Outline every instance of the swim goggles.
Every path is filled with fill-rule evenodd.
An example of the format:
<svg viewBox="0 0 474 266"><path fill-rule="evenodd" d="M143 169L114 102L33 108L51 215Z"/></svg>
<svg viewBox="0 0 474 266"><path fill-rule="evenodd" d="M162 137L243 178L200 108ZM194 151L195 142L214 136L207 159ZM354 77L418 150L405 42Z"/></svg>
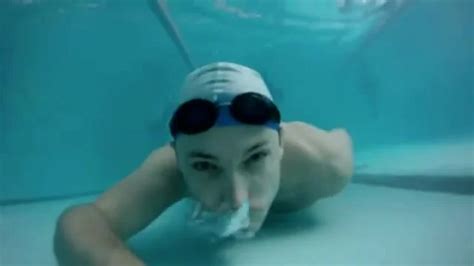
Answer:
<svg viewBox="0 0 474 266"><path fill-rule="evenodd" d="M204 99L194 99L181 104L175 112L169 124L169 128L174 139L181 133L190 135L205 132L215 125L220 126L236 125L240 124L261 125L269 127L278 131L281 119L280 112L274 103L267 97L258 93L252 92L248 92L239 95L233 98L230 104L219 104L219 101L212 101Z"/></svg>

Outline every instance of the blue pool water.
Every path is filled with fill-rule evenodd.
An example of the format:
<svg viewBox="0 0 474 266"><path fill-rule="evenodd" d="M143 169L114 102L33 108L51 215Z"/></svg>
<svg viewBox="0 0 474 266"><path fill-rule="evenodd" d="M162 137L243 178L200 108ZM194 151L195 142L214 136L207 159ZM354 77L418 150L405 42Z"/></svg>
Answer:
<svg viewBox="0 0 474 266"><path fill-rule="evenodd" d="M338 13L334 1L281 1L279 6L270 1L257 1L258 5L252 6L249 1L227 1L249 14L247 18L218 9L212 1L169 1L168 7L196 66L220 60L247 64L260 70L271 83L285 120L302 120L326 129L345 127L351 133L357 151L381 145L471 136L474 128L472 107L473 99L473 59L472 2L467 0L449 1L410 1L379 30L372 30L384 17L363 17L359 8L352 12ZM0 50L1 110L0 115L2 170L0 177L3 189L0 201L29 198L65 195L103 189L135 168L151 150L169 140L167 125L174 96L188 70L174 45L145 1L98 1L6 0L0 2L1 43ZM251 18L251 14L260 14L261 18Z"/></svg>
<svg viewBox="0 0 474 266"><path fill-rule="evenodd" d="M301 120L325 129L345 127L354 140L358 173L366 170L364 178L382 175L394 177L390 182L394 187L410 188L410 183L417 190L442 191L448 176L462 177L463 194L473 194L472 145L474 134L474 43L473 20L474 0L401 0L371 1L353 0L353 6L338 9L337 3L345 1L319 0L298 0L260 1L168 0L168 8L194 63L199 66L216 61L230 61L251 66L265 75L285 121ZM134 170L151 151L170 140L167 124L178 88L189 70L175 45L145 0L1 0L0 5L0 205L6 208L22 203L87 195L101 192ZM442 182L433 187L422 183L441 169L443 173ZM409 176L415 174L421 181L404 181L397 185L399 175ZM451 161L446 167L435 167L426 160ZM457 143L446 153L440 151L438 144ZM392 2L377 10L377 2ZM397 155L393 160L390 156L392 150L396 150ZM417 158L415 162L406 158L412 155ZM472 245L472 230L467 241ZM359 195L357 188L351 193Z"/></svg>

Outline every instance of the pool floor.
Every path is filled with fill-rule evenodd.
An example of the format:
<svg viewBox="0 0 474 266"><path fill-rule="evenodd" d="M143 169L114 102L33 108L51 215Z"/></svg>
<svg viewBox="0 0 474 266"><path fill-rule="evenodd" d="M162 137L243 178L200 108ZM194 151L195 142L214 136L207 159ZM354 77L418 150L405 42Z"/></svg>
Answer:
<svg viewBox="0 0 474 266"><path fill-rule="evenodd" d="M288 215L274 215L269 217L264 227L254 239L246 241L228 241L221 243L212 243L199 236L187 226L184 211L188 202L182 201L169 209L149 226L130 240L128 245L149 265L335 265L474 265L474 194L463 193L373 185L351 183L343 192L333 197L321 200L308 209ZM56 265L53 253L52 244L55 221L63 209L70 205L94 200L95 196L89 196L72 199L49 201L0 207L0 265ZM380 159L391 153L385 149L380 156L371 155L364 163L381 167ZM440 175L426 170L423 177L438 180ZM367 166L360 170L375 177L378 172ZM423 164L417 163L418 169L410 172L417 175L422 172ZM399 171L409 177L409 171ZM472 174L469 168L464 174ZM438 151L444 147L437 144ZM451 152L449 158L454 158Z"/></svg>

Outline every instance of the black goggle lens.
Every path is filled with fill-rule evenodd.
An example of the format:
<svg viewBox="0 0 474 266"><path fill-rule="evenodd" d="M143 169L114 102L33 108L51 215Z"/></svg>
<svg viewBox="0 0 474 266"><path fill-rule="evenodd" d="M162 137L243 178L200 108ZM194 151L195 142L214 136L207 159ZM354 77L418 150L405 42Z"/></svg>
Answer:
<svg viewBox="0 0 474 266"><path fill-rule="evenodd" d="M195 99L185 103L178 109L173 118L171 122L171 131L173 136L180 132L187 134L196 134L207 130L212 127L217 118L218 114L217 109L212 103L206 100L200 99Z"/></svg>
<svg viewBox="0 0 474 266"><path fill-rule="evenodd" d="M170 129L173 136L175 136L180 132L187 134L195 134L203 132L211 128L217 120L218 116L218 109L216 105L208 100L200 99L195 99L187 102L180 106L172 118L170 125ZM230 109L231 115L237 120L243 123L255 125L262 125L270 121L280 123L280 114L277 108L271 100L260 94L249 92L240 95L234 98L231 104Z"/></svg>
<svg viewBox="0 0 474 266"><path fill-rule="evenodd" d="M259 94L253 93L246 93L238 96L233 100L231 105L230 110L233 116L238 120L244 123L256 125L264 124L269 121L280 122L280 115L275 105L267 98Z"/></svg>

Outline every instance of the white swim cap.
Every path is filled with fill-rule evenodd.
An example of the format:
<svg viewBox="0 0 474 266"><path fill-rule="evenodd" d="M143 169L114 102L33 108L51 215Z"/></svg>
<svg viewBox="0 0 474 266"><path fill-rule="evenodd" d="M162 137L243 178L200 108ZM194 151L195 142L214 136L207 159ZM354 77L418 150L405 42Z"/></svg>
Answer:
<svg viewBox="0 0 474 266"><path fill-rule="evenodd" d="M195 70L188 75L180 92L179 99L179 105L192 99L200 98L218 102L222 104L228 103L237 95L248 92L255 92L263 95L274 101L263 79L257 71L245 66L228 62L216 62L201 67Z"/></svg>
<svg viewBox="0 0 474 266"><path fill-rule="evenodd" d="M205 131L214 126L228 126L244 124L249 124L266 126L272 129L279 130L280 126L280 113L273 101L272 97L260 74L253 69L233 63L225 62L220 62L202 66L188 75L181 90L177 100L177 107L169 123L170 130L174 138L180 133L195 134ZM235 97L247 93L252 93L261 94L262 98L251 94L246 96L234 106L230 106ZM261 107L256 107L255 102L256 99L261 102ZM206 100L212 102L209 106L206 101L199 101ZM199 100L194 102L189 102L192 100Z"/></svg>

